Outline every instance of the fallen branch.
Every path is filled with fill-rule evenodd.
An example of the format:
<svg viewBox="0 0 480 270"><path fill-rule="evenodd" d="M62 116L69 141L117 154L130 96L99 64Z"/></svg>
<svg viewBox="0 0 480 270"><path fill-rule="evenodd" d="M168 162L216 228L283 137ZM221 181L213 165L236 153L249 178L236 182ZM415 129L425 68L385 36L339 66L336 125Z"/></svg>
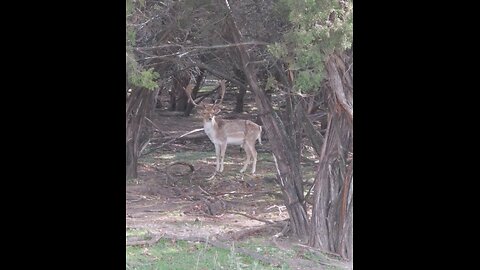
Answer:
<svg viewBox="0 0 480 270"><path fill-rule="evenodd" d="M160 128L151 120L147 117L145 116L144 118L154 127L157 129L157 133L158 131L161 135L162 134L161 129L162 128Z"/></svg>
<svg viewBox="0 0 480 270"><path fill-rule="evenodd" d="M190 173L193 173L195 170L194 166L186 162L175 162L168 165L165 170L167 177L167 183L169 179L170 180L174 181L176 179L170 174L169 169L170 168L175 165L181 165L188 166L190 170ZM184 176L183 174L182 176Z"/></svg>
<svg viewBox="0 0 480 270"><path fill-rule="evenodd" d="M152 153L152 152L157 150L163 147L168 144L169 144L178 139L184 137L188 135L196 132L204 130L202 129L204 128L200 128L188 132L172 139L166 142L161 144L160 146L156 147L155 147L151 149L143 155L146 155Z"/></svg>
<svg viewBox="0 0 480 270"><path fill-rule="evenodd" d="M212 195L199 186L197 186L200 190L208 196L212 197Z"/></svg>
<svg viewBox="0 0 480 270"><path fill-rule="evenodd" d="M193 130L181 135L181 136L176 137L164 143L159 147L161 147L166 144L168 144L178 139L186 136L193 133L204 130L203 128L201 128Z"/></svg>
<svg viewBox="0 0 480 270"><path fill-rule="evenodd" d="M276 223L268 220L267 220L255 217L244 213L233 211L226 211L225 213L241 215L249 218L252 219L269 224L274 224Z"/></svg>

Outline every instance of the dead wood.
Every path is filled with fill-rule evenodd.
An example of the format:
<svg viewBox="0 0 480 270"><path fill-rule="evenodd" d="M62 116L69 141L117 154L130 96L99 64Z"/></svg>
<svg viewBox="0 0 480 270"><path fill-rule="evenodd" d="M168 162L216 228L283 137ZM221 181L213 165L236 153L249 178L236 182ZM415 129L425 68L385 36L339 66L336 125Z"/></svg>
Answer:
<svg viewBox="0 0 480 270"><path fill-rule="evenodd" d="M163 143L159 146L151 148L151 149L144 154L145 155L149 154L173 142L190 134L204 130L202 129L204 128L200 128L188 132L181 135L173 138L168 141L167 141ZM202 137L206 137L207 135L205 134L203 135L202 135L198 138ZM191 137L190 139L192 139Z"/></svg>
<svg viewBox="0 0 480 270"><path fill-rule="evenodd" d="M156 132L161 133L159 134L164 134L160 131L163 130L159 127L151 120L147 117L145 115L145 120L147 120L152 126L156 128Z"/></svg>
<svg viewBox="0 0 480 270"><path fill-rule="evenodd" d="M172 176L169 171L170 168L175 165L183 165L189 167L190 171L190 175L191 173L192 175L195 170L194 166L192 164L185 162L175 162L173 163L172 163L167 166L166 167L165 171L167 176L167 181L169 180L174 181L176 180L175 177ZM180 176L184 176L186 175L182 175Z"/></svg>

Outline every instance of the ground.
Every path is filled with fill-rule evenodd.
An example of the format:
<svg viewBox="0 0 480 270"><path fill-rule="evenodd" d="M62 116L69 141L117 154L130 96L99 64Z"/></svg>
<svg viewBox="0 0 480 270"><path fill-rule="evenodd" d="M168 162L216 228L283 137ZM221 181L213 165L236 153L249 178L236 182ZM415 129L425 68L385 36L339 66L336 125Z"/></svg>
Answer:
<svg viewBox="0 0 480 270"><path fill-rule="evenodd" d="M271 267L282 267L282 269L348 269L350 264L337 259L334 255L322 253L308 247L303 243L282 233L287 229L288 214L283 203L281 190L275 181L276 170L269 148L268 140L263 139L263 145L256 144L258 154L257 171L255 175L239 173L246 154L237 146L228 146L226 154L224 172L214 176L215 164L214 146L201 130L178 140L171 140L189 131L202 127L202 121L195 112L189 117L159 109L151 120L160 130L152 140L152 144L145 150L157 149L141 158L139 166L139 177L127 182L126 206L127 242L139 241L139 246L158 245L167 243L156 243L159 239L182 240L192 243L206 242L222 248L236 247L236 251L260 261ZM128 255L134 256L135 251L127 249L127 268L140 269L157 269L155 268L136 268L129 264ZM249 114L236 115L244 119L249 119ZM144 235L138 238L137 231L143 231ZM224 110L223 115L232 115L230 111ZM233 108L232 104L228 105L227 96L225 107ZM311 171L306 173L313 177L313 166ZM254 108L246 107L247 111L252 112ZM185 269L181 267L164 269Z"/></svg>

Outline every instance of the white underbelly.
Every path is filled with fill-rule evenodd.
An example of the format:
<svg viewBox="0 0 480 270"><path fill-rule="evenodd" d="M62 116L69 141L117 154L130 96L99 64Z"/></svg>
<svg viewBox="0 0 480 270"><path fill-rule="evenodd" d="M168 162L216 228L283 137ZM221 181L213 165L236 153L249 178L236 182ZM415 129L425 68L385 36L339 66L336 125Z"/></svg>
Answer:
<svg viewBox="0 0 480 270"><path fill-rule="evenodd" d="M227 144L236 145L242 145L244 143L244 139L243 138L227 137Z"/></svg>

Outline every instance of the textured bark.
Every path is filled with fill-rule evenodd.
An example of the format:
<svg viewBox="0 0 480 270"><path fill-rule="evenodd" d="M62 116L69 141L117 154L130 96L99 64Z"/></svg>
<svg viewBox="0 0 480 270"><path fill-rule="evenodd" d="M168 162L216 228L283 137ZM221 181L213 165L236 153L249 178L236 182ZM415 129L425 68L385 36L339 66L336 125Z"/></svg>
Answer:
<svg viewBox="0 0 480 270"><path fill-rule="evenodd" d="M176 73L173 77L172 91L170 92L171 96L171 100L170 109L172 111L185 111L187 108L188 98L184 90L185 87L189 84L190 80L190 73L184 70Z"/></svg>
<svg viewBox="0 0 480 270"><path fill-rule="evenodd" d="M304 197L302 185L302 176L300 170L300 164L295 156L295 145L293 145L287 134L284 124L273 109L270 102L265 93L258 85L258 81L251 64L249 66L250 58L244 45L239 45L236 48L247 82L255 96L256 103L259 110L263 126L266 133L271 144L272 151L274 155L277 168L277 181L281 187L285 202L290 218L290 224L293 232L298 238L305 239L308 235L309 222L304 204ZM218 0L218 3L225 7L229 11L225 20L227 29L229 30L233 38L232 42L239 43L242 41L242 36L229 9L223 0Z"/></svg>
<svg viewBox="0 0 480 270"><path fill-rule="evenodd" d="M343 87L342 79L338 71L339 67L334 61L335 57L330 57L326 64L329 79L328 96L329 115L325 139L322 149L314 187L314 204L312 212L312 229L309 241L311 245L329 251L337 253L348 259L353 259L353 138L353 108L346 99L348 88Z"/></svg>
<svg viewBox="0 0 480 270"><path fill-rule="evenodd" d="M126 179L137 178L137 167L139 155L142 148L148 141L150 137L152 129L147 126L145 122L146 117L150 118L155 107L156 97L160 88L152 91L144 88L133 88L131 94L127 97L126 116Z"/></svg>
<svg viewBox="0 0 480 270"><path fill-rule="evenodd" d="M238 113L242 113L244 110L244 97L246 93L246 87L239 87L239 91L236 97L236 105L234 111L234 112ZM237 78L238 78L243 82L245 81L245 77L243 71L239 70L240 69L235 69L234 71Z"/></svg>

